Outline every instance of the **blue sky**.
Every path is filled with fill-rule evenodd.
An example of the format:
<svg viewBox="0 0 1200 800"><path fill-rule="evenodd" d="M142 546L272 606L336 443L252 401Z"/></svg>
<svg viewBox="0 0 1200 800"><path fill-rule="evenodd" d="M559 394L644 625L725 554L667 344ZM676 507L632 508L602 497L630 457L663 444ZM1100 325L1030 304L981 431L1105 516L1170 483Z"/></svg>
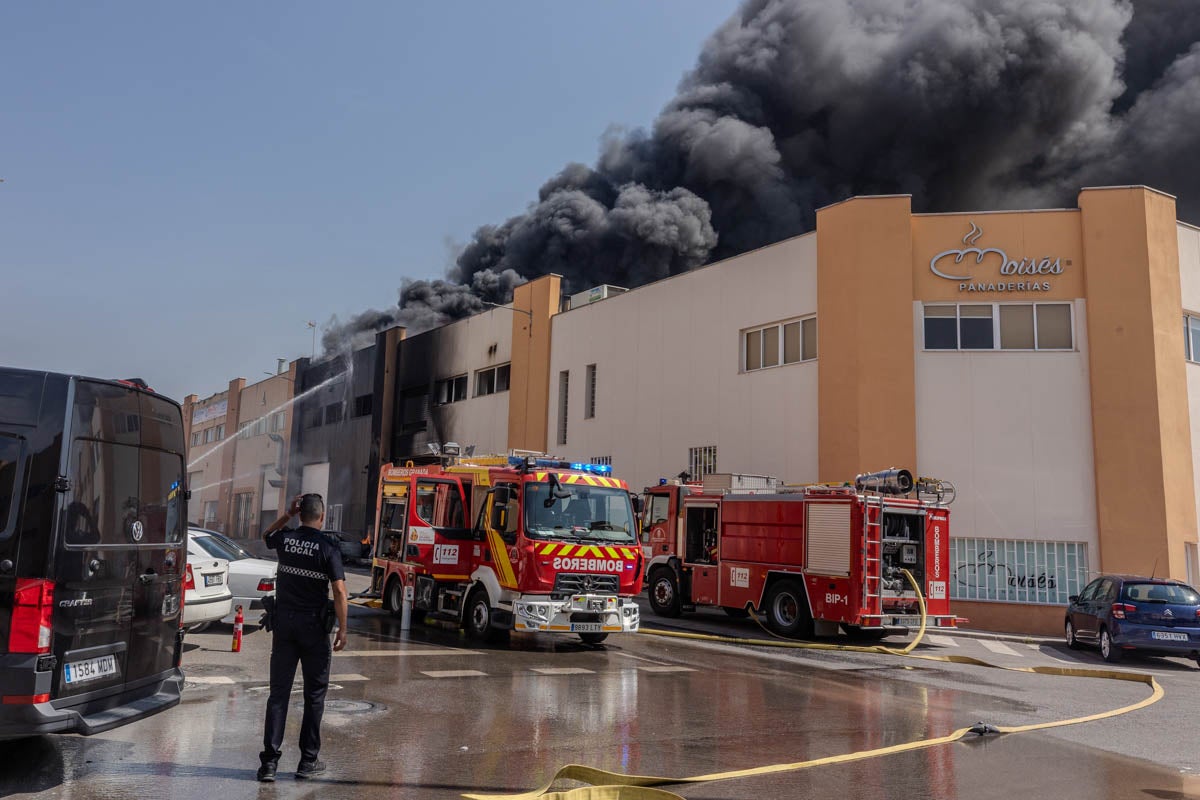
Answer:
<svg viewBox="0 0 1200 800"><path fill-rule="evenodd" d="M171 397L217 392L239 374L254 382L280 358L307 355L313 343L305 322L394 304L402 277L438 278L476 226L502 221L532 201L539 185L571 160L592 164L605 128L648 126L694 61L705 38L737 8L734 0L609 0L588 2L497 2L11 3L0 6L0 197L0 364L117 377L140 376Z"/></svg>

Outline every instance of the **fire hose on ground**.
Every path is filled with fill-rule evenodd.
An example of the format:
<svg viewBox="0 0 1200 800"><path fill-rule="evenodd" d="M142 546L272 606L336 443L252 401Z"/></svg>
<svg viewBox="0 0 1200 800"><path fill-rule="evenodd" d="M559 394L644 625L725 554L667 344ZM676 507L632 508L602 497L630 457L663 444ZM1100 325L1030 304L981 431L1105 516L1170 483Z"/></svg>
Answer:
<svg viewBox="0 0 1200 800"><path fill-rule="evenodd" d="M1151 694L1140 701L1119 708L1084 716L1017 726L992 726L981 723L957 729L949 734L885 747L790 763L784 763L684 777L672 777L622 774L577 764L563 765L543 787L529 792L513 794L463 794L470 800L684 800L679 794L653 787L693 784L753 777L849 763L936 747L956 742L970 735L1007 735L1070 726L1123 715L1154 704L1164 696L1163 690L1152 675L1114 670L1047 666L1013 667L998 665L967 656L947 655L919 655L912 653L925 635L927 611L923 596L913 576L905 569L904 575L916 592L920 613L920 625L915 638L904 647L838 645L829 643L763 640L674 631L642 630L642 634L685 639L796 649L869 653L939 662L972 665L1008 671L1057 676L1096 678L1141 683L1150 687ZM551 791L561 780L588 784L579 788Z"/></svg>

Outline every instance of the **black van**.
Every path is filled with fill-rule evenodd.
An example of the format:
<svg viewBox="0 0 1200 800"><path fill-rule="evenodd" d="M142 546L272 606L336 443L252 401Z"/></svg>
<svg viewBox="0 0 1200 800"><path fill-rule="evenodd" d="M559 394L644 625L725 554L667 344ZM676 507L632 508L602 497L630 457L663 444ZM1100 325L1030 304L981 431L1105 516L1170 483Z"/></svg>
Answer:
<svg viewBox="0 0 1200 800"><path fill-rule="evenodd" d="M108 381L44 372L0 368L0 740L46 733L97 734L177 705L182 687L181 575L186 563L185 442L180 405L146 389L140 382Z"/></svg>

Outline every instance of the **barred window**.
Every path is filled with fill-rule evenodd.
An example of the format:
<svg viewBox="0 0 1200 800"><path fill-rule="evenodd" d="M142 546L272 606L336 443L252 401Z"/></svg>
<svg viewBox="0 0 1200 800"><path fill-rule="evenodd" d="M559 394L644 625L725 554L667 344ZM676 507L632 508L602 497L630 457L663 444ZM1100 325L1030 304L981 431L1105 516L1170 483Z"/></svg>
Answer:
<svg viewBox="0 0 1200 800"><path fill-rule="evenodd" d="M704 476L717 472L717 447L713 445L688 448L688 472L691 480L699 482Z"/></svg>

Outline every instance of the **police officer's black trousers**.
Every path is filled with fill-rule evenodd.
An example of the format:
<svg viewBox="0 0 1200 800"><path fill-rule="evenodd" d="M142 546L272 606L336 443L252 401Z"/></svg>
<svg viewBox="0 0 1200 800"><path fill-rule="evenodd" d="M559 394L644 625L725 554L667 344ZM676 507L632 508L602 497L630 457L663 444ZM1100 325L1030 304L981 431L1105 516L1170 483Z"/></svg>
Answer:
<svg viewBox="0 0 1200 800"><path fill-rule="evenodd" d="M300 612L281 610L275 614L270 669L270 692L267 704L264 733L264 749L260 755L262 763L277 763L280 757L290 696L298 661L302 668L304 710L299 742L301 761L311 761L317 758L321 745L320 729L331 664L331 644L318 612Z"/></svg>

